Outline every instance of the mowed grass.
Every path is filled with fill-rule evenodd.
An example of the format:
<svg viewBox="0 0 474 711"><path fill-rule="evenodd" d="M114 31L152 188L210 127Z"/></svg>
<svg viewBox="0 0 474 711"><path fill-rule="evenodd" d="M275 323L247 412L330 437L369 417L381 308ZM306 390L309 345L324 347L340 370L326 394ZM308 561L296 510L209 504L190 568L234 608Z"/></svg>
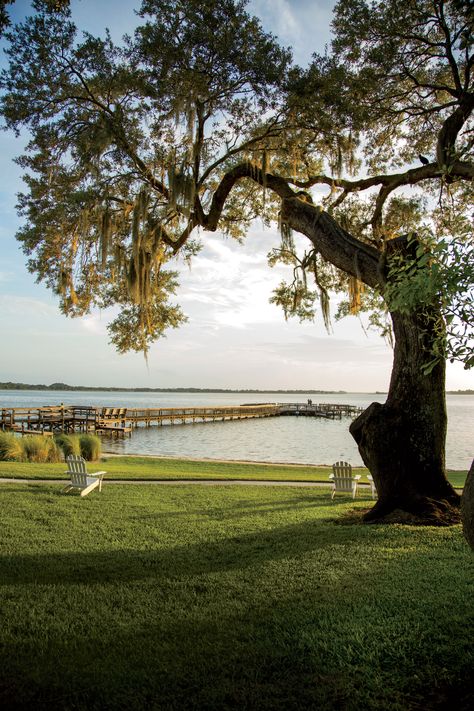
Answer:
<svg viewBox="0 0 474 711"><path fill-rule="evenodd" d="M201 460L190 460L174 458L133 456L111 457L104 455L100 462L87 464L90 472L102 468L107 471L106 478L127 480L136 479L154 480L191 479L228 479L288 481L327 481L332 468L325 466L270 464L244 462ZM65 467L64 463L55 464L51 463L44 464L9 462L0 462L0 477L39 479L59 479L64 478ZM468 470L463 471L448 471L448 478L454 486L463 487ZM354 472L362 475L361 482L367 482L365 468L354 468Z"/></svg>
<svg viewBox="0 0 474 711"><path fill-rule="evenodd" d="M473 592L474 557L458 527L360 526L347 513L370 506L369 498L352 501L342 497L332 504L329 489L230 486L226 487L105 485L101 494L94 492L85 499L61 494L60 484L30 484L0 485L2 516L1 554L0 699L1 708L98 710L107 709L254 709L381 710L402 711L455 708L464 711L472 707L474 655L472 636L474 619Z"/></svg>

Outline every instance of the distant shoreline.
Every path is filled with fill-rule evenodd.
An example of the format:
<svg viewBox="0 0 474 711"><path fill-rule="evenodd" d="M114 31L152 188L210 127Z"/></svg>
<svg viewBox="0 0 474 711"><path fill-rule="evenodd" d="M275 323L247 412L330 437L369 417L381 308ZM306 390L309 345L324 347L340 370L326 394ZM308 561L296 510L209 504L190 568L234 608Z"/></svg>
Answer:
<svg viewBox="0 0 474 711"><path fill-rule="evenodd" d="M348 394L345 390L334 391L310 389L239 389L182 387L176 388L157 388L139 387L135 388L117 387L106 387L69 385L64 383L54 383L50 385L40 384L31 384L7 382L0 382L0 390L26 390L49 391L92 391L115 392L155 392L178 393L240 393L257 394L261 393L290 394Z"/></svg>
<svg viewBox="0 0 474 711"><path fill-rule="evenodd" d="M262 393L279 394L329 394L333 395L352 394L365 394L386 395L387 391L377 391L362 393L343 390L295 389L261 389L203 388L190 387L168 388L155 388L143 387L131 388L111 386L90 386L70 385L63 383L54 383L50 385L42 384L33 384L10 382L0 382L0 391L20 390L31 391L66 392L129 392L172 393L215 393L258 394ZM455 395L474 395L474 390L466 390L446 391L446 394Z"/></svg>

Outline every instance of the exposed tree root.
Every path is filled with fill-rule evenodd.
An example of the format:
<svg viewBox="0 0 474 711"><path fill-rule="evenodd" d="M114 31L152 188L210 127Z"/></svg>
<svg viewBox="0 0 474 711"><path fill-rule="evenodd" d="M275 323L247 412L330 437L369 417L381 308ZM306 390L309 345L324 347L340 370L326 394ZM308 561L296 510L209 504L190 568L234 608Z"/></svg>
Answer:
<svg viewBox="0 0 474 711"><path fill-rule="evenodd" d="M416 510L391 506L377 506L378 502L372 509L363 508L351 509L333 522L341 525L386 524L398 524L420 526L452 526L460 523L460 507L447 501L424 499L424 505Z"/></svg>
<svg viewBox="0 0 474 711"><path fill-rule="evenodd" d="M363 518L365 523L397 523L413 525L440 526L450 526L460 523L460 499L448 500L433 499L428 497L418 497L407 501L378 501L372 509L365 514Z"/></svg>

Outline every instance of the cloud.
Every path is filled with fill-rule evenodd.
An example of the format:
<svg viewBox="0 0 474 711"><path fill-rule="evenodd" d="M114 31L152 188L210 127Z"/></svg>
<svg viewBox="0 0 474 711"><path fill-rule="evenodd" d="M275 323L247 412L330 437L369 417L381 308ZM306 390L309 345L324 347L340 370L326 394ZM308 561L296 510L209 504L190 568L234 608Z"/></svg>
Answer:
<svg viewBox="0 0 474 711"><path fill-rule="evenodd" d="M290 362L295 366L299 364L315 363L331 365L335 370L356 367L360 368L362 364L367 368L373 365L390 364L391 356L389 349L382 344L378 345L371 343L356 343L352 341L334 338L306 338L301 341L283 344L267 344L263 347L269 352Z"/></svg>
<svg viewBox="0 0 474 711"><path fill-rule="evenodd" d="M104 320L103 322L101 315L96 313L93 313L88 315L81 318L79 322L82 327L85 330L90 333L99 335L104 336L108 333L106 328L107 324Z"/></svg>
<svg viewBox="0 0 474 711"><path fill-rule="evenodd" d="M35 298L5 294L0 296L0 309L4 315L8 315L18 317L26 317L30 318L36 316L48 317L53 316L57 316L58 312L57 307Z"/></svg>
<svg viewBox="0 0 474 711"><path fill-rule="evenodd" d="M284 43L295 39L298 34L298 23L295 14L294 9L292 10L291 3L286 0L252 0L249 7L251 11L257 14L261 19L265 29L271 24L272 30Z"/></svg>
<svg viewBox="0 0 474 711"><path fill-rule="evenodd" d="M245 329L251 324L282 321L281 310L268 303L273 290L282 278L283 271L278 268L271 271L267 262L267 254L272 244L279 240L275 230L265 230L255 227L250 230L245 245L226 239L219 235L206 235L205 245L201 253L193 259L192 268L181 266L179 270L181 286L176 298L182 305L192 323L205 321L209 326L213 323L216 328L227 326L238 329Z"/></svg>
<svg viewBox="0 0 474 711"><path fill-rule="evenodd" d="M331 37L331 23L334 0L252 0L249 4L249 11L256 14L261 20L265 30L270 31L277 36L282 45L291 45L296 62L304 65L309 62L314 52L321 53Z"/></svg>

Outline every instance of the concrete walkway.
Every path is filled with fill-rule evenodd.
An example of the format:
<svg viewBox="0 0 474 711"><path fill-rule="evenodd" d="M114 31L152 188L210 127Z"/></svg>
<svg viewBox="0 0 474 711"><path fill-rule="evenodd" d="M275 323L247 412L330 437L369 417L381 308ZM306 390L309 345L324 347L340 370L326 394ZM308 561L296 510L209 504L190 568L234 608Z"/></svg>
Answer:
<svg viewBox="0 0 474 711"><path fill-rule="evenodd" d="M104 479L103 484L122 485L193 485L216 486L226 486L235 485L254 486L301 487L305 488L324 487L329 487L331 482L322 482L267 480L215 480L204 479L200 480L192 479L168 480L134 480ZM70 483L70 480L62 479L18 479L0 478L0 484L58 484L64 486ZM358 489L363 489L370 490L370 484L362 483L358 483ZM454 487L455 491L461 496L463 492L463 488Z"/></svg>
<svg viewBox="0 0 474 711"><path fill-rule="evenodd" d="M144 480L140 479L134 480L104 479L104 484L121 485L191 485L218 486L242 485L255 486L279 486L311 488L312 487L327 487L331 486L331 482L311 481L292 481L270 480L241 480L237 479L229 480L204 479L200 480L193 479L165 480ZM64 479L22 479L0 478L0 484L57 484L65 486L71 481ZM363 489L370 490L370 484L362 483L358 483L358 489ZM462 496L463 488L454 487L455 491Z"/></svg>
<svg viewBox="0 0 474 711"><path fill-rule="evenodd" d="M159 485L219 485L224 486L229 485L272 486L309 487L329 487L332 482L308 481L292 481L270 480L251 480L229 479L225 480L217 479L192 479L148 480L140 479L132 480L108 479L104 479L104 484ZM0 478L0 484L60 484L64 486L70 481L65 479L22 479ZM370 490L370 484L359 484L358 487Z"/></svg>

